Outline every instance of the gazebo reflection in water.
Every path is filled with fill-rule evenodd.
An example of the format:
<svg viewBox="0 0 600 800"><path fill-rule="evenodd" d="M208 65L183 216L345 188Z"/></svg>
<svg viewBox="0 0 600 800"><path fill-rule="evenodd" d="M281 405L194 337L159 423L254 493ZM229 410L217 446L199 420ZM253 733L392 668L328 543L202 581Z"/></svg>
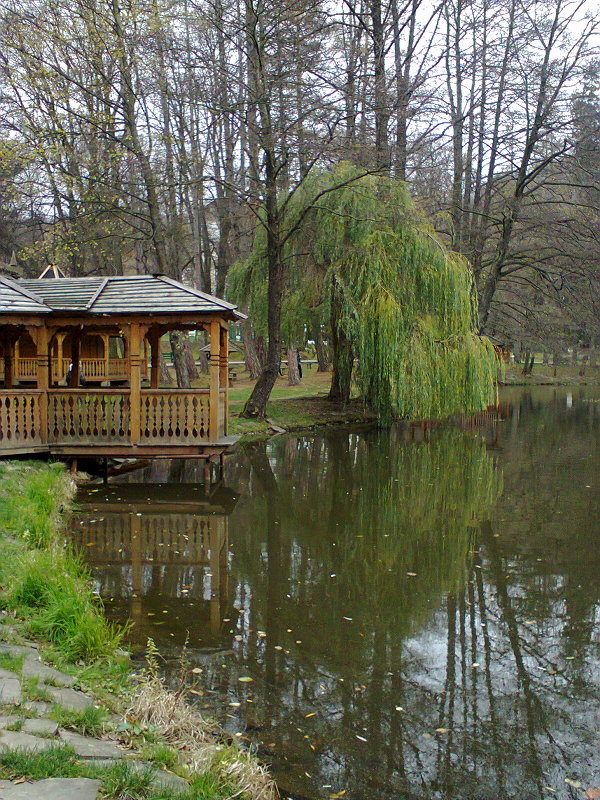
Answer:
<svg viewBox="0 0 600 800"><path fill-rule="evenodd" d="M108 617L130 618L133 627L127 640L135 645L144 647L149 636L161 642L161 651L170 643L179 647L188 639L191 647L218 646L220 630L228 599L228 519L238 499L233 491L217 484L207 495L205 487L191 484L129 484L81 488L77 497L77 509L72 518L72 541L90 568L98 591L105 603Z"/></svg>

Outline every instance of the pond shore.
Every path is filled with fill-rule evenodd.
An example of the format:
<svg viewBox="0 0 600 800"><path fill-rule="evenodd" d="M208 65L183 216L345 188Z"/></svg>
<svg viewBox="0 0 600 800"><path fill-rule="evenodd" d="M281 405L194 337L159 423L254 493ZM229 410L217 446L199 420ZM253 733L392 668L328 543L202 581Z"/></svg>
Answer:
<svg viewBox="0 0 600 800"><path fill-rule="evenodd" d="M209 800L233 796L255 800L276 798L276 787L254 756L239 748L232 737L194 711L184 698L196 680L182 664L182 685L172 692L159 678L158 654L149 643L146 669L136 669L121 645L122 633L107 622L79 558L65 546L63 527L76 487L61 465L30 462L8 462L0 465L0 751L0 800L45 796L53 800L94 800L97 796L113 800L126 796L136 800Z"/></svg>
<svg viewBox="0 0 600 800"><path fill-rule="evenodd" d="M241 444L269 438L274 435L293 432L297 433L352 424L372 424L376 422L374 415L368 412L359 398L355 398L345 406L333 403L327 397L331 374L306 372L302 382L296 386L288 386L285 378L279 378L269 402L266 419L245 419L239 416L246 398L250 393L253 383L248 380L240 380L231 391L231 408L230 433L241 436ZM584 375L579 375L579 367L557 367L557 375L553 375L553 367L536 365L532 375L523 376L521 364L507 365L498 386L581 386L598 384L600 380L600 368L587 366Z"/></svg>

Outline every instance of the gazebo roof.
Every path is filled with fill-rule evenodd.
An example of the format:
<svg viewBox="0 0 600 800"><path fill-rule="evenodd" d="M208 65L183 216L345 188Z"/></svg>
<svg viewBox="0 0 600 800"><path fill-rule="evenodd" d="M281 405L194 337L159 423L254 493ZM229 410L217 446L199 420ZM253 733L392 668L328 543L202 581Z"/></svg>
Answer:
<svg viewBox="0 0 600 800"><path fill-rule="evenodd" d="M52 311L86 312L92 314L169 314L174 313L201 314L217 313L233 318L239 318L244 316L236 311L236 306L223 300L199 291L163 275L136 275L103 277L24 279L18 281L18 287L36 297Z"/></svg>
<svg viewBox="0 0 600 800"><path fill-rule="evenodd" d="M0 313L9 314L17 314L30 313L37 314L50 312L51 308L44 304L43 300L25 287L5 276L0 275Z"/></svg>

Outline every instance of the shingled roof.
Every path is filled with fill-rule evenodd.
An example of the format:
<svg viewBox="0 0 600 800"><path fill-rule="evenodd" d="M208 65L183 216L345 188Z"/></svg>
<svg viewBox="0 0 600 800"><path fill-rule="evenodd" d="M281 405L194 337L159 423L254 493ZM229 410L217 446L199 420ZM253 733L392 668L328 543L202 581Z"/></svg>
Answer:
<svg viewBox="0 0 600 800"><path fill-rule="evenodd" d="M0 313L13 314L27 314L32 313L37 314L50 312L51 310L40 298L26 288L20 285L6 276L0 275Z"/></svg>
<svg viewBox="0 0 600 800"><path fill-rule="evenodd" d="M94 314L171 313L218 313L233 317L244 317L236 310L236 306L223 300L196 290L163 275L140 275L136 276L123 276L20 280L18 285L36 296L52 310L82 312Z"/></svg>

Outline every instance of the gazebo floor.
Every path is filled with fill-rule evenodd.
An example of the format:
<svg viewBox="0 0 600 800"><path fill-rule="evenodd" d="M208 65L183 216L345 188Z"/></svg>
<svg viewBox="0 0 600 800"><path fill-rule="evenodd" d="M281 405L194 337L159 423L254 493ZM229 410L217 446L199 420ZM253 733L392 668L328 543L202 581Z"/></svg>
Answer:
<svg viewBox="0 0 600 800"><path fill-rule="evenodd" d="M11 447L10 443L0 443L0 458L9 458L16 455L50 455L76 457L106 457L141 458L145 457L158 458L192 458L210 459L231 453L240 437L236 436L227 436L214 441L208 441L201 444L188 445L182 444L146 445L100 444L57 444L24 446L22 442L17 446Z"/></svg>

